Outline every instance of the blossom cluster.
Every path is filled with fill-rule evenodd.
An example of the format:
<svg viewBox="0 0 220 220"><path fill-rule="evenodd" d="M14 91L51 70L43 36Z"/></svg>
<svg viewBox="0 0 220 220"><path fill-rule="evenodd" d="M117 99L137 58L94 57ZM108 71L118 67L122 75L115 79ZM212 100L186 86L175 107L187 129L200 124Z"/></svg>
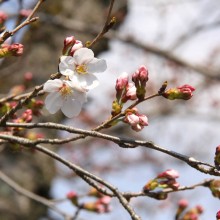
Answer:
<svg viewBox="0 0 220 220"><path fill-rule="evenodd" d="M59 79L49 80L44 84L44 91L51 93L46 97L45 101L45 105L48 111L52 114L56 113L60 108L64 115L70 118L79 114L82 108L82 106L87 100L86 96L88 91L98 86L99 82L97 78L94 73L104 72L107 67L106 61L103 59L99 59L95 58L92 50L84 47L81 41L75 39L74 36L68 37L64 40L63 55L60 57L59 70L63 78Z"/></svg>

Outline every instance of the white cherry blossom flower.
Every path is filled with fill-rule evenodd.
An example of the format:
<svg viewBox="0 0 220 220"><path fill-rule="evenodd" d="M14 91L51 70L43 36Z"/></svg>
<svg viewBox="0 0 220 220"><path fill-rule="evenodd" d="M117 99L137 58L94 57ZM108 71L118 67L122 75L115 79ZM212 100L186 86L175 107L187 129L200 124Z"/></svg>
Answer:
<svg viewBox="0 0 220 220"><path fill-rule="evenodd" d="M95 73L103 72L107 69L106 61L102 59L98 59L94 57L94 54L92 50L87 48L81 48L76 50L73 56L61 56L60 60L59 69L60 73L65 76L68 76L70 80L71 80L75 83L78 82L79 86L83 88L84 89L89 90L96 87L99 83L98 79L97 78L94 74Z"/></svg>
<svg viewBox="0 0 220 220"><path fill-rule="evenodd" d="M60 108L63 113L64 115L70 118L74 116L76 116L80 113L83 103L86 102L86 94L84 90L81 90L71 81L57 79L53 79L55 80L48 80L44 85L44 91L51 93L46 97L45 102L45 106L48 111L52 114L56 113Z"/></svg>

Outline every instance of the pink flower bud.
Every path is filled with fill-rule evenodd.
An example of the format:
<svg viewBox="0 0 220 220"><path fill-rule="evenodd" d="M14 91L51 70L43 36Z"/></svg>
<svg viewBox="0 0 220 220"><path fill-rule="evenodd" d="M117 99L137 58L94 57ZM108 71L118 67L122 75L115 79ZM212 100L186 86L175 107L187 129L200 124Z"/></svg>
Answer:
<svg viewBox="0 0 220 220"><path fill-rule="evenodd" d="M141 82L139 83L144 85L142 86L145 86L147 81L148 81L148 71L146 67L145 66L141 66L132 76L132 81L136 83L137 81Z"/></svg>
<svg viewBox="0 0 220 220"><path fill-rule="evenodd" d="M136 108L133 108L133 109L127 112L124 119L124 122L130 124L132 129L138 132L139 131L141 131L144 127L148 125L148 120L147 116L139 114Z"/></svg>
<svg viewBox="0 0 220 220"><path fill-rule="evenodd" d="M195 88L189 85L183 85L183 86L175 88L173 88L169 89L162 94L162 96L170 100L179 99L187 100L191 98L193 96L192 92L195 91Z"/></svg>
<svg viewBox="0 0 220 220"><path fill-rule="evenodd" d="M77 40L76 40L74 45L72 47L70 51L70 54L68 55L73 56L75 52L75 51L83 47L83 45L81 41Z"/></svg>
<svg viewBox="0 0 220 220"><path fill-rule="evenodd" d="M182 199L178 202L178 206L183 209L184 207L185 209L188 205L188 201L184 199Z"/></svg>
<svg viewBox="0 0 220 220"><path fill-rule="evenodd" d="M157 178L161 178L174 179L178 178L179 176L178 172L172 169L169 169L165 171L166 172L160 173L157 177Z"/></svg>
<svg viewBox="0 0 220 220"><path fill-rule="evenodd" d="M23 53L23 45L19 43L15 43L11 45L8 47L8 49L12 56L21 56Z"/></svg>
<svg viewBox="0 0 220 220"><path fill-rule="evenodd" d="M191 93L195 91L195 88L191 86L186 84L187 85L180 86L182 87L177 87L177 88L181 94L182 95L182 99L188 100L189 99L194 95Z"/></svg>
<svg viewBox="0 0 220 220"><path fill-rule="evenodd" d="M209 185L209 189L211 190L213 196L219 198L220 200L220 180L216 179L217 180L212 180Z"/></svg>
<svg viewBox="0 0 220 220"><path fill-rule="evenodd" d="M71 192L68 192L66 196L72 203L72 204L77 206L78 204L78 196L76 192L73 191L69 191Z"/></svg>
<svg viewBox="0 0 220 220"><path fill-rule="evenodd" d="M132 81L135 83L136 91L137 98L140 100L143 100L145 96L146 90L146 84L148 80L148 71L145 66L141 66L132 76Z"/></svg>
<svg viewBox="0 0 220 220"><path fill-rule="evenodd" d="M140 113L139 118L139 123L143 126L148 126L148 120L147 116L142 114L142 116Z"/></svg>
<svg viewBox="0 0 220 220"><path fill-rule="evenodd" d="M27 81L32 81L33 79L33 73L31 72L26 72L24 75L24 80Z"/></svg>
<svg viewBox="0 0 220 220"><path fill-rule="evenodd" d="M14 43L16 44L9 45L5 44L1 45L0 52L0 58L6 57L9 56L19 56L23 54L23 45L18 43Z"/></svg>
<svg viewBox="0 0 220 220"><path fill-rule="evenodd" d="M31 109L27 109L22 115L22 117L23 121L27 122L31 122L32 120L32 110Z"/></svg>
<svg viewBox="0 0 220 220"><path fill-rule="evenodd" d="M8 17L6 13L2 11L0 11L0 25L1 25L5 22Z"/></svg>
<svg viewBox="0 0 220 220"><path fill-rule="evenodd" d="M70 37L66 37L64 41L64 47L69 47L74 45L76 41L74 36L68 36Z"/></svg>
<svg viewBox="0 0 220 220"><path fill-rule="evenodd" d="M196 206L197 212L198 214L202 214L204 212L204 208L200 205L198 205Z"/></svg>
<svg viewBox="0 0 220 220"><path fill-rule="evenodd" d="M125 72L124 72L117 78L116 82L116 86L115 87L116 91L125 89L128 84L128 74Z"/></svg>
<svg viewBox="0 0 220 220"><path fill-rule="evenodd" d="M74 36L68 36L70 37L66 37L64 41L64 45L62 53L64 55L69 55L70 51L72 47L75 43L76 41Z"/></svg>
<svg viewBox="0 0 220 220"><path fill-rule="evenodd" d="M76 192L72 191L71 191L67 193L66 197L69 199L70 199L74 198L78 196Z"/></svg>
<svg viewBox="0 0 220 220"><path fill-rule="evenodd" d="M134 84L133 83L129 83L126 87L126 92L125 97L126 101L129 100L136 100L137 99L136 92L136 88Z"/></svg>
<svg viewBox="0 0 220 220"><path fill-rule="evenodd" d="M216 220L220 220L220 209L216 214Z"/></svg>
<svg viewBox="0 0 220 220"><path fill-rule="evenodd" d="M124 120L124 121L128 123L132 126L134 126L139 123L139 117L137 115L133 114L127 114Z"/></svg>
<svg viewBox="0 0 220 220"><path fill-rule="evenodd" d="M99 201L101 203L106 205L110 204L111 200L111 197L107 196L104 196L100 198Z"/></svg>

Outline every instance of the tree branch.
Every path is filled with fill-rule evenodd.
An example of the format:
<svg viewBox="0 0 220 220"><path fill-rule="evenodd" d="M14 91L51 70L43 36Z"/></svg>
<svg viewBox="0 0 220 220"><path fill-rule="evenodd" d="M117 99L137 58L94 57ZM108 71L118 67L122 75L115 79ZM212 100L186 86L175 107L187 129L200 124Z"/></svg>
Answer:
<svg viewBox="0 0 220 220"><path fill-rule="evenodd" d="M213 166L207 163L199 161L192 157L187 156L167 149L159 146L149 141L135 140L131 139L121 138L109 135L94 131L89 131L81 129L77 129L72 127L54 123L5 123L9 127L22 127L31 129L32 128L44 128L61 130L66 131L70 133L80 134L84 137L89 136L103 139L111 141L115 143L122 148L136 148L140 146L148 148L165 153L166 154L178 159L186 163L190 166L201 172L212 175L216 176L220 176L220 172ZM0 134L0 139L7 140L10 142L18 143L27 146L33 146L44 143L47 144L61 144L68 143L75 140L76 137L64 139L46 139L30 140L25 138L13 136L5 134Z"/></svg>
<svg viewBox="0 0 220 220"><path fill-rule="evenodd" d="M49 200L44 198L29 191L20 186L10 178L1 171L0 172L0 179L13 189L13 190L22 195L39 203L46 206L47 207L53 210L62 216L65 217L66 220L69 219L69 220L72 218L69 216L64 212L63 212L55 206L55 204Z"/></svg>

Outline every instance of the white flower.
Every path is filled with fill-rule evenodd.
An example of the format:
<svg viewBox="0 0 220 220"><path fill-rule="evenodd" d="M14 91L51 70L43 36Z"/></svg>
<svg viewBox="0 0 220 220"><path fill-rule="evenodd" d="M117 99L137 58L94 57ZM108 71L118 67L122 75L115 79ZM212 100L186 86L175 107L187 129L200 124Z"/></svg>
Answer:
<svg viewBox="0 0 220 220"><path fill-rule="evenodd" d="M76 50L73 56L74 57L68 56L61 56L60 61L61 61L59 65L59 70L61 74L69 77L69 79L75 83L78 83L80 87L84 89L89 90L96 87L99 83L97 78L93 74L93 73L97 73L105 71L107 67L106 62L105 60L95 58L92 50L87 48L81 48L77 50Z"/></svg>
<svg viewBox="0 0 220 220"><path fill-rule="evenodd" d="M85 91L79 89L73 82L64 80L56 79L52 80L48 80L44 85L44 91L51 93L46 97L45 102L45 106L48 111L52 114L56 113L59 109L68 117L71 118L74 116L76 116L80 113L82 106L83 103L86 102L86 95Z"/></svg>

